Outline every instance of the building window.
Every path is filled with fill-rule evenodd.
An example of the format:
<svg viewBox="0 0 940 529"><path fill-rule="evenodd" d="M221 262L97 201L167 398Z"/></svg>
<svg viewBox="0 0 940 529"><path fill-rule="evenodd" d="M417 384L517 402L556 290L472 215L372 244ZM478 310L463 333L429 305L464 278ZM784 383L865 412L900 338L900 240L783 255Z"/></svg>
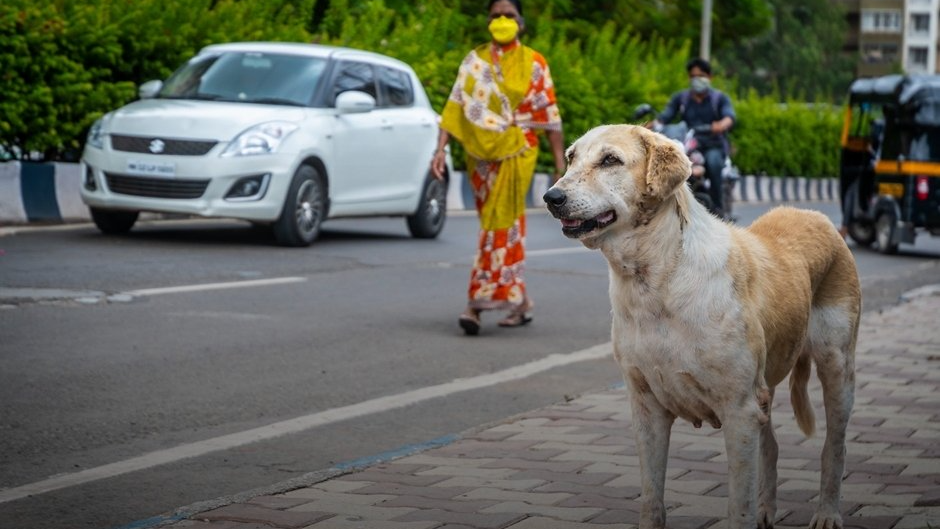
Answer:
<svg viewBox="0 0 940 529"><path fill-rule="evenodd" d="M881 44L865 44L862 49L862 58L865 63L873 64L882 63L890 63L897 62L898 54L898 47L894 44Z"/></svg>
<svg viewBox="0 0 940 529"><path fill-rule="evenodd" d="M922 69L926 69L928 60L928 49L925 47L911 47L909 50L909 58L910 66Z"/></svg>
<svg viewBox="0 0 940 529"><path fill-rule="evenodd" d="M862 15L862 31L868 32L885 33L899 33L901 30L901 11L897 10L863 10Z"/></svg>
<svg viewBox="0 0 940 529"><path fill-rule="evenodd" d="M911 34L924 35L929 34L930 26L930 14L912 14L910 22L911 24L910 30Z"/></svg>

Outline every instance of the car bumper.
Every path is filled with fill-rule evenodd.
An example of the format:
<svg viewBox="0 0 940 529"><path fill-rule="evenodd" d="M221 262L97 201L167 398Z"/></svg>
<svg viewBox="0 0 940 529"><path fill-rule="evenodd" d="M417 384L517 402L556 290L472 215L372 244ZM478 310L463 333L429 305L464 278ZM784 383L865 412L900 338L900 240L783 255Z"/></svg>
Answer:
<svg viewBox="0 0 940 529"><path fill-rule="evenodd" d="M273 222L278 218L295 169L295 155L264 155L245 157L220 158L213 153L203 156L163 156L102 150L89 147L83 153L81 197L86 205L99 208L195 215L205 217L225 217L261 222ZM237 182L246 177L267 175L265 191L249 199L227 199L226 196ZM129 164L152 164L164 167L173 166L173 175L141 175L129 170ZM199 191L204 182L205 188Z"/></svg>

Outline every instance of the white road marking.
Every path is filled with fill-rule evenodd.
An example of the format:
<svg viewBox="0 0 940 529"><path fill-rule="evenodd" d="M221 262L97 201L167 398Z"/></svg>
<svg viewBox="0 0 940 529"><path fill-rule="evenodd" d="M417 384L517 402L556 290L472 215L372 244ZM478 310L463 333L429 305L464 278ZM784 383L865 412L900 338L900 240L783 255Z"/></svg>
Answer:
<svg viewBox="0 0 940 529"><path fill-rule="evenodd" d="M346 406L330 409L248 430L153 452L129 459L72 473L59 475L40 481L0 491L0 504L61 489L153 467L265 440L367 415L384 412L461 392L478 389L528 377L547 370L579 362L611 357L612 346L610 342L567 354L556 354L494 373L459 379L398 394L377 398Z"/></svg>
<svg viewBox="0 0 940 529"><path fill-rule="evenodd" d="M302 282L308 280L303 277L281 277L279 278L274 278L217 283L212 283L143 289L128 291L122 293L134 296L152 296L185 292L190 292L239 288Z"/></svg>
<svg viewBox="0 0 940 529"><path fill-rule="evenodd" d="M579 246L580 247L561 248L538 250L526 250L525 255L528 257L532 257L567 254L574 253L583 253L592 251L585 247Z"/></svg>

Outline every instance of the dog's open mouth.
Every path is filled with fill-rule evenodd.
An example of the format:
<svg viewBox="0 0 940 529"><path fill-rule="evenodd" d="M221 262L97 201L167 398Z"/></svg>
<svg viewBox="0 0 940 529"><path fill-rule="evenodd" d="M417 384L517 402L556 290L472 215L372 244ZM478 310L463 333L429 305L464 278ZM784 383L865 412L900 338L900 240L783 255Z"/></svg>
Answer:
<svg viewBox="0 0 940 529"><path fill-rule="evenodd" d="M602 228L610 225L616 221L617 217L613 210L608 211L591 219L584 220L567 218L561 218L562 230L565 235L571 238L576 238Z"/></svg>

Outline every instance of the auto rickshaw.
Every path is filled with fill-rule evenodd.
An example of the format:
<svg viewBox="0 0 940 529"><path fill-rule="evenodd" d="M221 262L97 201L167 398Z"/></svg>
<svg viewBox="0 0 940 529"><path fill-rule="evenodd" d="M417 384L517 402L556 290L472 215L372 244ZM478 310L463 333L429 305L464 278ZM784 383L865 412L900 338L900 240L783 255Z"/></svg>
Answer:
<svg viewBox="0 0 940 529"><path fill-rule="evenodd" d="M897 253L899 243L913 243L917 232L927 231L933 235L940 235L940 75L889 75L881 77L855 80L850 88L841 141L840 196L842 200L844 223L852 240L863 246L873 246L885 254Z"/></svg>

